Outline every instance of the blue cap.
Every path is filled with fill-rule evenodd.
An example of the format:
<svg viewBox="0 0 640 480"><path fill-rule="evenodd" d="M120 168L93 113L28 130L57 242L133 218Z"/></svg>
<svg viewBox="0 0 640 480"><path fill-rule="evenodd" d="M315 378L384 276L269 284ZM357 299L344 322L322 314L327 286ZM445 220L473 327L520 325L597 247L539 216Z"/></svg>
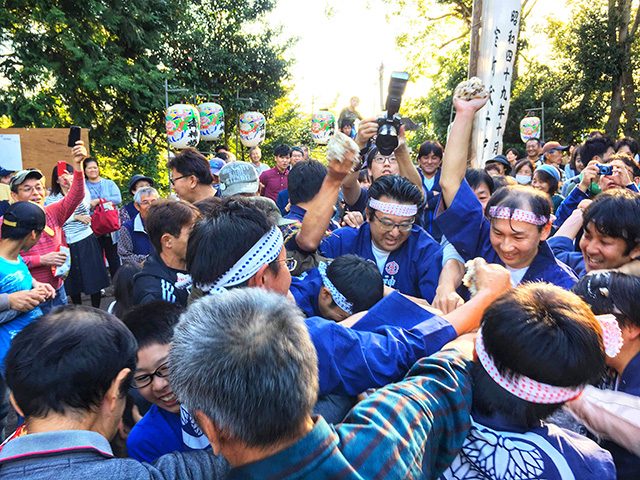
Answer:
<svg viewBox="0 0 640 480"><path fill-rule="evenodd" d="M5 169L6 168L0 167L0 177L4 177L9 175L13 173L14 173L14 171Z"/></svg>
<svg viewBox="0 0 640 480"><path fill-rule="evenodd" d="M551 165L545 164L544 164L537 167L535 171L543 171L554 177L559 183L561 179L560 174L560 173L557 168Z"/></svg>
<svg viewBox="0 0 640 480"><path fill-rule="evenodd" d="M221 169L225 166L225 162L222 159L218 158L212 158L209 162L210 168L212 175L218 175Z"/></svg>

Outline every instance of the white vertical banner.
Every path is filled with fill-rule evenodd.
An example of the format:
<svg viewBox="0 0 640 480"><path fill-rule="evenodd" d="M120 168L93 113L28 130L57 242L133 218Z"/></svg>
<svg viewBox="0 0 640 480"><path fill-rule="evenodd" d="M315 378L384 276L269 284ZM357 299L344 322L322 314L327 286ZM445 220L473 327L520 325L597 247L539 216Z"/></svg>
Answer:
<svg viewBox="0 0 640 480"><path fill-rule="evenodd" d="M475 120L472 142L475 151L476 165L481 168L486 161L502 153L504 132L508 115L511 96L511 86L515 60L520 22L521 8L521 0L484 0L482 14L482 29L480 43L478 66L478 76L483 82L489 93L489 100L484 108L477 113Z"/></svg>

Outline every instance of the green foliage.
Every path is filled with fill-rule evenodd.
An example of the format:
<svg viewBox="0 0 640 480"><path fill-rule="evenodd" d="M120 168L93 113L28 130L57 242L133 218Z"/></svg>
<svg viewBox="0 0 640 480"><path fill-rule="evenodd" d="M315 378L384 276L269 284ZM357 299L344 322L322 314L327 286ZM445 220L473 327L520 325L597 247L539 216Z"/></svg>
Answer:
<svg viewBox="0 0 640 480"><path fill-rule="evenodd" d="M267 113L283 93L281 81L287 77L288 63L283 56L287 45L275 45L275 30L257 28L256 19L273 8L274 0L208 0L194 1L134 0L107 2L88 0L81 2L30 0L7 0L0 5L0 43L8 46L8 54L0 58L0 72L10 82L0 90L0 115L7 115L15 127L61 127L73 124L91 128L92 149L97 156L114 160L114 177L123 179L134 171L156 176L164 171L166 140L164 129L164 82L189 89L186 95L170 95L169 102L212 100L214 92L220 95L217 99L225 108L229 135L233 136L233 123L241 111L255 108ZM236 96L253 98L253 103L236 100Z"/></svg>

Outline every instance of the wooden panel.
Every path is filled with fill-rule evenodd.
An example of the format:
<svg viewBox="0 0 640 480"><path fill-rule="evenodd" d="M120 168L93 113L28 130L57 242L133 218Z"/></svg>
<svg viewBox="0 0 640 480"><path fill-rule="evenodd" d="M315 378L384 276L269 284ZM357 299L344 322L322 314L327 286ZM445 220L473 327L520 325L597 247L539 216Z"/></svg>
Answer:
<svg viewBox="0 0 640 480"><path fill-rule="evenodd" d="M47 186L50 187L49 180L53 169L57 162L62 160L72 163L70 154L71 150L67 145L69 128L11 128L7 129L0 129L0 134L20 134L22 160L23 168L37 168L41 170L47 179ZM82 128L81 137L89 151L89 140L88 129ZM2 166L2 152L0 152L0 166Z"/></svg>

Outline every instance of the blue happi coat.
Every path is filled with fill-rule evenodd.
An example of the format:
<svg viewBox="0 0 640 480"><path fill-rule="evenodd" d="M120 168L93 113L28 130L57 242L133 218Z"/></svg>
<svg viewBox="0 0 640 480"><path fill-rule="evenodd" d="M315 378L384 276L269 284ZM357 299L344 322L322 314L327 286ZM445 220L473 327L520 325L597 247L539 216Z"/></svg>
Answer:
<svg viewBox="0 0 640 480"><path fill-rule="evenodd" d="M399 249L390 253L382 273L384 284L405 294L426 299L429 303L433 301L441 269L442 253L442 248L428 233L418 226L414 225L407 239ZM366 222L358 229L346 227L337 230L323 240L319 249L324 256L331 258L335 258L342 255L353 254L376 262L372 251L370 226Z"/></svg>

